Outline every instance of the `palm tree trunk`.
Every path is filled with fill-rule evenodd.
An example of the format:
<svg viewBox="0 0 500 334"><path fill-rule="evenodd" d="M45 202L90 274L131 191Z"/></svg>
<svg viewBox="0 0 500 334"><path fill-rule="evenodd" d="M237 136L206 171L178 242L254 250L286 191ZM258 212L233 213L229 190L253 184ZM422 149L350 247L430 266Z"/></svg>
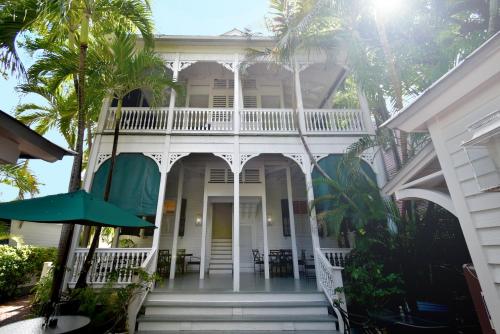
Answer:
<svg viewBox="0 0 500 334"><path fill-rule="evenodd" d="M489 0L489 14L488 31L488 35L491 36L497 32L498 28L498 15L499 5L498 0Z"/></svg>
<svg viewBox="0 0 500 334"><path fill-rule="evenodd" d="M81 178L83 155L83 146L86 114L85 111L85 100L84 96L85 92L85 64L87 47L89 18L86 15L82 27L80 41L79 67L78 72L78 81L73 82L77 84L78 100L78 107L77 138L75 148L76 155L74 158L68 191L71 192L77 191L81 186ZM57 262L54 271L53 283L51 289L51 293L50 304L46 312L46 317L50 316L56 304L59 300L68 258L74 231L74 224L63 224L61 235L58 247L58 253Z"/></svg>
<svg viewBox="0 0 500 334"><path fill-rule="evenodd" d="M321 175L326 179L331 180L331 178L322 168L318 163L311 151L309 146L303 134L301 126L298 115L297 106L297 99L298 99L296 91L295 79L297 74L297 70L295 66L293 66L292 91L292 113L295 119L300 140L311 162Z"/></svg>
<svg viewBox="0 0 500 334"><path fill-rule="evenodd" d="M110 160L110 164L104 193L104 201L108 201L109 199L112 182L114 167L116 161L116 157L117 147L119 135L119 129L121 117L121 111L123 99L121 97L118 101L115 117L115 123L112 153ZM97 226L93 237L92 242L87 255L76 284L74 288L83 288L87 286L86 279L91 266L93 257L97 248L100 236L101 231L101 227Z"/></svg>

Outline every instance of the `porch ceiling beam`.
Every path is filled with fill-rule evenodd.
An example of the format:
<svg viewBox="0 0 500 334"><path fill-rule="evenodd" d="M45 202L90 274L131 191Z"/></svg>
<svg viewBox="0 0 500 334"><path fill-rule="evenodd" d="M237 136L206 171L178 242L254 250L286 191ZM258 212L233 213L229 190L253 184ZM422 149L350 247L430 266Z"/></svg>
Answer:
<svg viewBox="0 0 500 334"><path fill-rule="evenodd" d="M405 184L401 185L400 190L409 188L413 188L421 185L428 182L434 182L441 181L439 180L445 181L444 176L442 170L438 171L414 180Z"/></svg>
<svg viewBox="0 0 500 334"><path fill-rule="evenodd" d="M454 215L457 216L456 210L450 195L439 191L419 188L409 188L396 191L395 194L397 200L410 199L422 199L430 201L439 205Z"/></svg>

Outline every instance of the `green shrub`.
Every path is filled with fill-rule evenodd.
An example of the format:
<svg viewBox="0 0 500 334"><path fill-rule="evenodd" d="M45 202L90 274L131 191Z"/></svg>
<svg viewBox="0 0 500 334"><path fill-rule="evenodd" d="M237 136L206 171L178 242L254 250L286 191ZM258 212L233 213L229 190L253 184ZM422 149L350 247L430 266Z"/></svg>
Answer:
<svg viewBox="0 0 500 334"><path fill-rule="evenodd" d="M27 283L34 277L38 278L41 273L44 261L55 261L57 252L56 248L47 248L28 246L14 247L6 245L0 245L0 300L4 300L15 296L18 291L18 287L23 284Z"/></svg>

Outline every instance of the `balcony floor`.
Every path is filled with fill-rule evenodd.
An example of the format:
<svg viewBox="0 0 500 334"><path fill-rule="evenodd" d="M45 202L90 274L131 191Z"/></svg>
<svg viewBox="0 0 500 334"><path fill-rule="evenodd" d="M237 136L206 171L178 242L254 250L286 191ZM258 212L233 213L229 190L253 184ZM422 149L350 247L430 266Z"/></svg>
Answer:
<svg viewBox="0 0 500 334"><path fill-rule="evenodd" d="M301 277L298 281L291 277L272 277L267 281L262 273L240 273L240 292L318 292L315 277L307 278ZM175 280L170 280L166 279L158 283L155 290L157 292L232 292L233 279L231 274L219 274L210 276L206 276L204 280L200 280L198 273L177 274Z"/></svg>

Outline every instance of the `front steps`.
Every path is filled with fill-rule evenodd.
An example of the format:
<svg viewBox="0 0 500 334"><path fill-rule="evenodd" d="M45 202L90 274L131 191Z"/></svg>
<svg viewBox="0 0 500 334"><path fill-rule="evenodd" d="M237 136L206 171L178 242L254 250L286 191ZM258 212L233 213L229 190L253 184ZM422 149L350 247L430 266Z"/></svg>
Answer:
<svg viewBox="0 0 500 334"><path fill-rule="evenodd" d="M220 274L232 274L232 265L233 267L232 258L232 239L213 239L212 242L211 254L209 268L209 275Z"/></svg>
<svg viewBox="0 0 500 334"><path fill-rule="evenodd" d="M139 334L176 333L180 331L185 334L192 333L240 333L270 333L291 333L295 334L304 333L336 333L336 318L328 314L328 302L322 293L201 293L197 294L187 293L170 293L154 292L149 294L144 304L145 308L145 314L137 318Z"/></svg>

